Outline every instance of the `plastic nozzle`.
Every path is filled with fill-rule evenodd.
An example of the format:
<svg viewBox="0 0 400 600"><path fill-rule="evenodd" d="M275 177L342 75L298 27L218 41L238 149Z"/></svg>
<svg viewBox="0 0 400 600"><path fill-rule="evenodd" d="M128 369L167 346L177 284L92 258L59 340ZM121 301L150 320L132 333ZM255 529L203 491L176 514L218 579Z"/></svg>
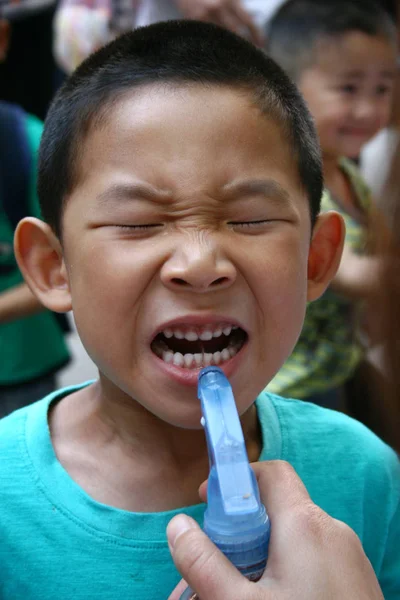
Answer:
<svg viewBox="0 0 400 600"><path fill-rule="evenodd" d="M265 568L268 552L268 546L270 531L270 523L264 506L261 502L255 475L249 464L244 438L231 386L223 371L217 367L207 367L201 371L199 376L198 391L203 416L202 423L205 429L210 463L210 473L208 481L207 506L204 518L204 529L207 534L221 550L244 574L249 574L254 565L260 565L261 572Z"/></svg>

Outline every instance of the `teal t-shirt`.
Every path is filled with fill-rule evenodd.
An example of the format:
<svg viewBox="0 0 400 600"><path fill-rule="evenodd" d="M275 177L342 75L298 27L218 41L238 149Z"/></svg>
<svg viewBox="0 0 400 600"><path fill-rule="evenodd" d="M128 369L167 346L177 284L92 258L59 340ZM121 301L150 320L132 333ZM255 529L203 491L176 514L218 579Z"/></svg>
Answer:
<svg viewBox="0 0 400 600"><path fill-rule="evenodd" d="M47 416L50 402L58 400L76 388L57 392L35 404L17 411L0 422L0 597L4 600L76 600L149 600L166 599L179 579L168 550L165 529L173 515L182 510L202 523L204 504L162 513L133 513L113 508L94 501L75 483L57 460L50 437ZM263 438L263 447L260 460L283 459L291 463L304 482L313 500L331 515L345 522L357 532L379 579L386 600L398 600L400 596L400 471L398 459L393 451L362 425L341 414L312 405L263 393L256 402Z"/></svg>
<svg viewBox="0 0 400 600"><path fill-rule="evenodd" d="M53 314L46 309L36 314L4 323L0 323L0 385L12 385L21 384L56 371L68 362L69 355L62 332ZM14 234L13 227L7 217L0 198L0 294L21 283L23 279L17 265L13 250L13 240ZM40 216L39 204L36 190L37 170L37 157L43 125L36 117L26 114L25 123L25 129L32 160L32 167L30 191L27 201L27 216Z"/></svg>

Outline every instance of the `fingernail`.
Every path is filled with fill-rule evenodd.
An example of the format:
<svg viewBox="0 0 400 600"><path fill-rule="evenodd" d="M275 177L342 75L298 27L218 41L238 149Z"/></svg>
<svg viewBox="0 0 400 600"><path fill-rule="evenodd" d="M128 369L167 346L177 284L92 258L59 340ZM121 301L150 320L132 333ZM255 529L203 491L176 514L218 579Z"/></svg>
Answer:
<svg viewBox="0 0 400 600"><path fill-rule="evenodd" d="M196 522L192 519L186 515L180 514L173 518L169 523L167 527L167 535L170 548L173 549L177 539L181 535L190 529L197 528L198 526Z"/></svg>

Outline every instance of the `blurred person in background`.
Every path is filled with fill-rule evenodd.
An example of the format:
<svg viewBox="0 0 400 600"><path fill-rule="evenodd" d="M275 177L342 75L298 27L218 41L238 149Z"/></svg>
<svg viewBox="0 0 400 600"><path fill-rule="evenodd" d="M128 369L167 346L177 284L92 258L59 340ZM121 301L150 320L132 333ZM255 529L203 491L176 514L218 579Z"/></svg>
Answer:
<svg viewBox="0 0 400 600"><path fill-rule="evenodd" d="M7 55L0 64L0 99L8 102L15 103L21 106L29 113L43 120L57 84L57 70L52 52L52 24L57 0L25 0L11 1L0 0L0 14L5 22L12 24L12 28Z"/></svg>
<svg viewBox="0 0 400 600"><path fill-rule="evenodd" d="M13 238L15 226L23 216L39 216L39 207L36 192L37 155L42 131L42 123L35 117L26 113L18 105L0 102L0 418L16 409L35 401L43 395L56 389L56 373L69 359L59 320L50 312L44 309L25 284L16 262L13 249ZM0 58L6 57L11 25L5 17L8 11L4 10L0 22Z"/></svg>
<svg viewBox="0 0 400 600"><path fill-rule="evenodd" d="M296 397L331 408L346 409L352 404L354 392L346 390L347 382L352 379L363 358L363 348L358 333L361 302L373 296L379 288L379 257L367 253L367 238L368 220L377 218L370 192L355 164L348 157L357 158L363 145L385 126L389 120L397 54L395 25L383 9L375 0L361 2L347 0L289 0L278 11L272 19L267 30L267 50L299 86L315 120L323 153L325 188L321 206L321 211L338 210L345 220L347 232L344 252L339 270L327 292L317 301L309 306L301 336L291 356L269 385L267 390L288 397Z"/></svg>
<svg viewBox="0 0 400 600"><path fill-rule="evenodd" d="M54 25L54 53L57 63L68 75L91 53L118 35L133 28L165 20L184 18L204 20L218 24L246 36L257 45L262 45L263 41L262 31L266 23L284 2L284 0L61 0L56 13ZM380 4L394 17L396 9L396 0L381 0Z"/></svg>
<svg viewBox="0 0 400 600"><path fill-rule="evenodd" d="M54 51L57 62L65 72L70 73L91 53L118 35L135 27L166 20L184 18L209 21L243 35L259 46L263 43L262 26L283 0L61 0L55 18Z"/></svg>

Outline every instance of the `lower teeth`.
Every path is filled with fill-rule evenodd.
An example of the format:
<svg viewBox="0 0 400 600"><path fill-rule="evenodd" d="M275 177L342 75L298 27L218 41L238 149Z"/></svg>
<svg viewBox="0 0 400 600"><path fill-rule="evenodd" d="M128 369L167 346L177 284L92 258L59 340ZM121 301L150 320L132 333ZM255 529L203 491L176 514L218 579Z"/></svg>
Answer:
<svg viewBox="0 0 400 600"><path fill-rule="evenodd" d="M236 355L239 351L241 347L239 344L228 348L224 348L221 352L197 354L183 354L179 352L174 352L170 350L160 350L155 353L165 362L179 367L191 369L192 368L201 368L213 365L218 365L225 362Z"/></svg>

